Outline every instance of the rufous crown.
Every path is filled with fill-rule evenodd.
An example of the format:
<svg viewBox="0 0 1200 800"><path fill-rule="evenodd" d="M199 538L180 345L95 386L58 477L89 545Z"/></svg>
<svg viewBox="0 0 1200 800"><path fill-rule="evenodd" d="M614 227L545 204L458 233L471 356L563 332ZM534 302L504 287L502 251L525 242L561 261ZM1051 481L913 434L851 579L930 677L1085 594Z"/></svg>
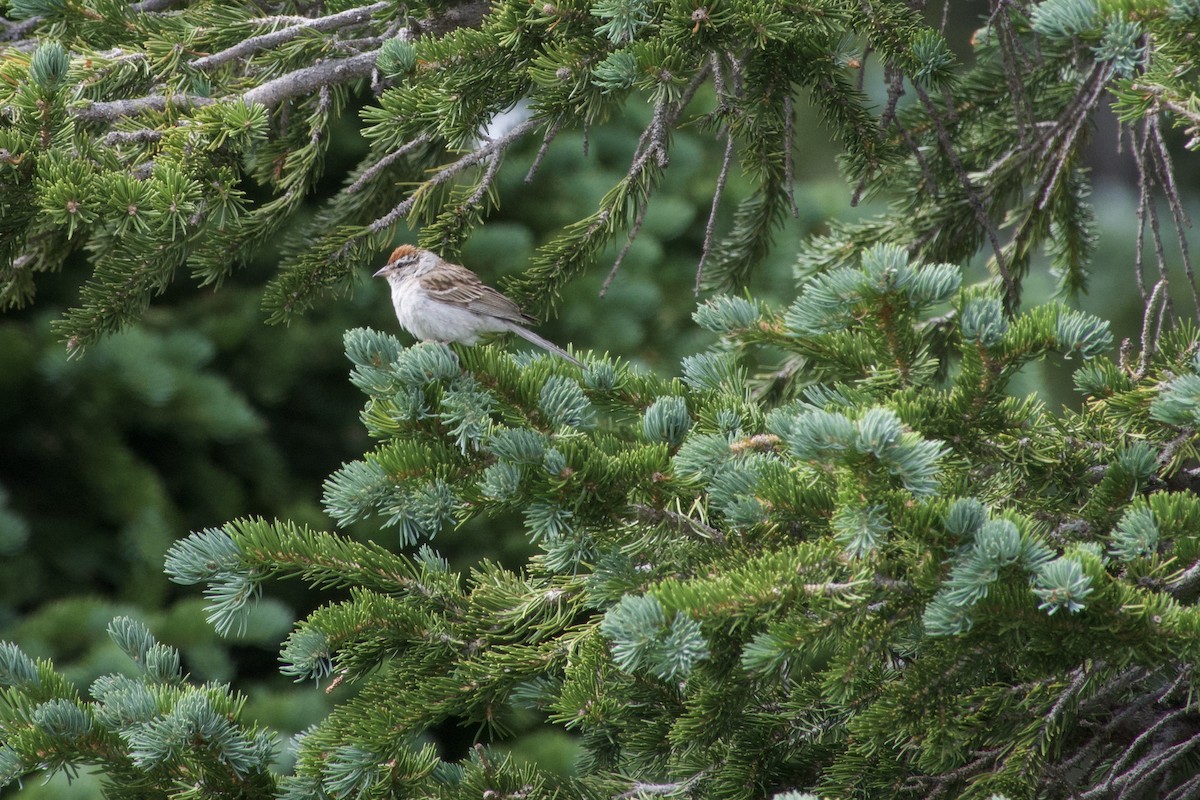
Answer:
<svg viewBox="0 0 1200 800"><path fill-rule="evenodd" d="M400 259L413 258L420 255L421 249L409 244L404 244L394 249L389 258L387 263L393 263Z"/></svg>

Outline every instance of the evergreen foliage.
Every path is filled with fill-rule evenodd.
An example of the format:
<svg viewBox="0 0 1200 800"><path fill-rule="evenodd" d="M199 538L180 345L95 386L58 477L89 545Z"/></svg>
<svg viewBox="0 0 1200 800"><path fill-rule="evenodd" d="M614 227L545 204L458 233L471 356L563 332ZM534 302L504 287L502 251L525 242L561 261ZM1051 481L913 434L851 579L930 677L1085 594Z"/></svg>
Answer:
<svg viewBox="0 0 1200 800"><path fill-rule="evenodd" d="M365 327L345 333L352 383L368 397L361 419L375 446L325 482L324 509L335 522L395 530L394 548L305 524L248 517L180 539L166 556L172 581L204 587L210 623L224 635L246 631L270 579L297 579L330 596L281 645L284 675L350 689L329 715L283 747L228 685L184 676L181 655L128 617L113 621L109 635L137 671L99 677L85 695L47 661L0 644L0 783L40 772L100 771L110 797L956 797L1190 798L1200 794L1200 715L1191 686L1200 640L1196 425L1200 418L1198 335L1176 318L1160 224L1185 225L1163 126L1180 126L1197 146L1195 1L994 3L965 71L914 2L625 0L256 6L206 0L176 8L167 0L7 0L0 91L0 303L18 307L76 250L86 255L91 277L56 329L75 353L136 318L187 268L199 284L219 284L271 239L286 238L284 262L263 296L272 319L286 321L330 290L345 290L407 219L422 243L453 257L496 206L500 162L522 138L543 140L531 174L562 131L599 128L628 102L649 101L650 118L626 170L587 217L566 225L505 288L543 311L624 232L632 243L669 168L676 130L688 123L724 141L695 286L717 291L693 317L720 340L665 378L604 354L578 367L544 356L400 341ZM1082 154L1090 117L1113 98L1139 175L1138 233L1153 241L1158 278L1133 265L1146 310L1141 344L1113 358L1108 323L1057 302L1021 309L1021 283L1043 251L1066 291L1083 289L1095 239ZM792 205L795 103L806 96L838 139L855 197L887 201L880 216L832 225L800 250L796 299L785 307L737 295ZM321 178L334 120L371 91L361 116L371 149L338 193L297 229L301 205ZM516 516L535 555L517 569L484 558L461 572L434 550L469 522L497 525ZM578 738L574 775L519 762L488 746L530 713ZM1047 358L1073 366L1083 405L1059 414L1009 389L1021 370ZM478 743L464 759L438 753L427 734L448 721L475 727ZM723 192L735 161L754 186L718 237ZM136 385L153 400L197 379L173 362ZM0 504L0 547L25 547L25 521ZM961 264L985 250L994 280L965 284ZM880 62L887 100L871 107L864 69ZM204 420L204 432L254 425L249 413ZM515 105L529 109L511 127L483 129ZM206 384L226 409L239 407L222 385ZM1182 233L1183 272L1200 307Z"/></svg>
<svg viewBox="0 0 1200 800"><path fill-rule="evenodd" d="M301 622L282 648L285 673L357 686L357 693L297 739L293 774L265 774L267 742L253 725L236 726L236 702L219 688L181 683L177 657L133 623L115 622L113 635L143 670L143 678L102 679L87 700L10 645L5 651L7 774L83 765L103 742L114 794L154 782L165 765L194 764L213 782L241 780L236 796L308 797L655 794L746 797L812 790L821 796L1055 797L1090 788L1100 796L1191 796L1197 715L1188 687L1200 632L1196 608L1199 501L1172 486L1179 466L1194 463L1195 347L1190 332L1169 335L1141 373L1107 360L1107 324L1054 303L999 321L1000 291L963 287L954 267L910 263L899 250L881 247L807 288L788 310L717 297L695 315L723 339L688 365L682 383L593 356L583 370L544 355L513 357L494 347L403 346L392 336L361 328L345 334L353 381L368 397L361 417L377 446L330 478L325 501L335 519L367 518L395 528L403 552L281 522L248 518L195 534L173 546L166 566L174 581L205 585L212 620L221 630L236 630L270 578L297 578L327 590L349 590ZM478 749L462 762L443 761L420 735L449 718L499 732L523 706L580 735L580 774L568 778ZM460 576L429 545L472 517L496 519L516 511L539 552L519 571L482 561ZM1079 358L1090 394L1082 410L1054 416L1033 398L1007 397L1006 386L1022 365L1057 355ZM820 378L762 402L745 362L767 343L806 360ZM171 744L186 732L204 741L198 750ZM931 315L950 308L949 322L931 327ZM220 723L203 715L228 707Z"/></svg>
<svg viewBox="0 0 1200 800"><path fill-rule="evenodd" d="M0 233L0 305L21 306L33 299L40 273L60 269L73 251L85 252L91 277L56 329L75 352L133 320L185 270L200 284L219 284L269 241L283 239L285 258L262 299L272 320L287 320L331 290L346 291L405 220L420 227L419 242L451 257L501 200L494 187L501 162L517 142L540 135L544 153L562 131L600 126L631 102L647 101L654 110L623 177L604 194L593 214L565 226L506 288L531 310L551 310L567 282L591 266L623 230L634 239L669 166L673 131L691 124L725 140L696 285L725 290L743 286L793 202L795 106L808 97L843 147L842 167L861 197L886 197L890 212L837 227L800 254L804 271L845 267L859 250L881 242L902 246L924 262L960 262L985 246L1011 309L1036 251L1045 247L1065 290L1082 289L1094 236L1081 151L1091 116L1110 93L1125 123L1143 185L1142 215L1157 237L1160 212L1145 198L1156 188L1169 194L1171 222L1183 222L1161 129L1164 121L1196 134L1194 3L1177 0L1128 4L1067 0L1014 4L999 2L974 39L974 64L967 70L913 4L892 0L795 4L737 0L707 3L672 0L380 2L308 10L208 0L176 9L171 1L9 0L0 61ZM323 173L334 123L370 92L360 116L371 150L319 212L300 226L290 225ZM731 231L715 236L722 195L734 163L756 187L735 209ZM878 113L867 100L864 71L872 57L882 64L888 99ZM504 128L491 123L516 105L525 111Z"/></svg>

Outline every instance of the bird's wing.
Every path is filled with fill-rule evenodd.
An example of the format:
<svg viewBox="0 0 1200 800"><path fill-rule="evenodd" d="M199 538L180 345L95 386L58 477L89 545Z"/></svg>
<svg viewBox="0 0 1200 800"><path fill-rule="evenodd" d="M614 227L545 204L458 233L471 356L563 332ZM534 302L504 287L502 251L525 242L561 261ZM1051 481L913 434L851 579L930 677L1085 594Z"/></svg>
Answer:
<svg viewBox="0 0 1200 800"><path fill-rule="evenodd" d="M478 313L521 324L533 322L532 318L522 312L517 304L498 291L485 284L471 271L458 265L449 264L436 271L422 275L419 279L421 287L432 297L441 302L467 308Z"/></svg>

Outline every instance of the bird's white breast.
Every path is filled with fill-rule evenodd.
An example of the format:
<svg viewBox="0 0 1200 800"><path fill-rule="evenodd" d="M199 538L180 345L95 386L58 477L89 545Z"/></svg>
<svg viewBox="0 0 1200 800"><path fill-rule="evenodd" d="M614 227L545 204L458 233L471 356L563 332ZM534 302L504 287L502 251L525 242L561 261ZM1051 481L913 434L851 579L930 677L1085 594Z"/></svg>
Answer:
<svg viewBox="0 0 1200 800"><path fill-rule="evenodd" d="M417 339L425 341L457 342L469 345L475 344L482 333L504 331L510 327L498 318L478 314L457 306L432 299L421 287L417 277L396 282L392 287L392 301L400 325Z"/></svg>

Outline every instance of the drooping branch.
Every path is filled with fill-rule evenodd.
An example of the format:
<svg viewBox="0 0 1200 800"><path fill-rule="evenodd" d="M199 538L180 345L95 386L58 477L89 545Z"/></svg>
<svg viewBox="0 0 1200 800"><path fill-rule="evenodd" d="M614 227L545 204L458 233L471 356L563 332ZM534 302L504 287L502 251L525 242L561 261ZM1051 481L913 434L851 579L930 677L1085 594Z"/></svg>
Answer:
<svg viewBox="0 0 1200 800"><path fill-rule="evenodd" d="M367 233L376 233L386 229L408 215L414 206L427 191L445 183L466 169L480 163L495 154L501 153L515 141L541 124L540 118L532 117L513 128L502 136L463 156L456 161L440 170L424 182L403 201L385 215L373 221L367 228ZM350 242L343 250L348 250Z"/></svg>

